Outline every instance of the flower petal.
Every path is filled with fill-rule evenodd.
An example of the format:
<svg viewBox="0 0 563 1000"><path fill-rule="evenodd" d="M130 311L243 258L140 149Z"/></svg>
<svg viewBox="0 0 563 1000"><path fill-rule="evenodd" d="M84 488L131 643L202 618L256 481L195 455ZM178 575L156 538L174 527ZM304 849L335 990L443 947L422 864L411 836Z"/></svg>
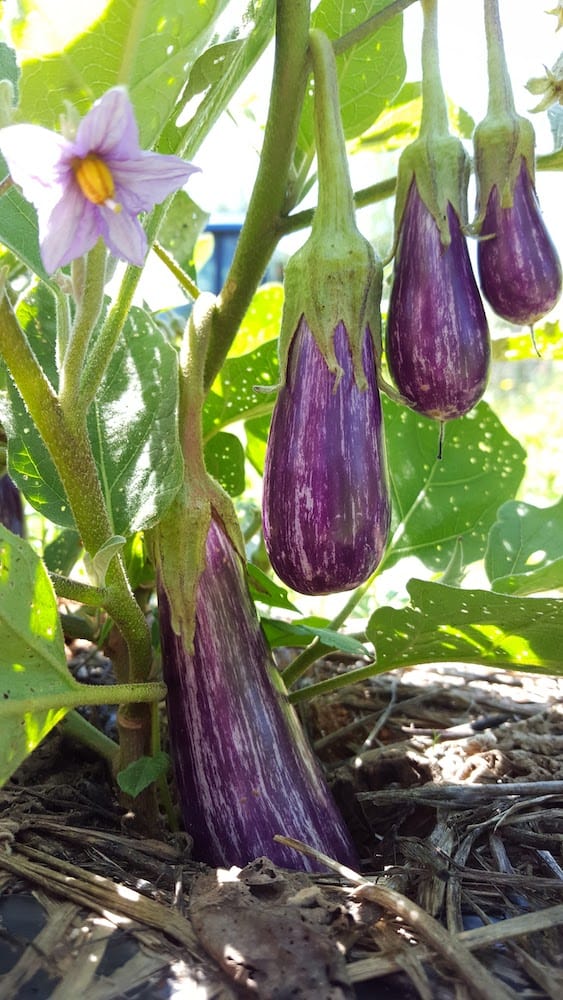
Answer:
<svg viewBox="0 0 563 1000"><path fill-rule="evenodd" d="M42 259L47 273L53 273L57 268L62 267L91 249L102 234L102 228L96 207L86 199L75 185L69 185L65 190L64 195L48 215L39 212L39 235Z"/></svg>
<svg viewBox="0 0 563 1000"><path fill-rule="evenodd" d="M67 161L70 149L68 142L61 136L40 126L25 124L6 126L0 130L0 149L7 163L13 181L21 187L24 197L38 208L53 207L63 195L70 176L70 167Z"/></svg>
<svg viewBox="0 0 563 1000"><path fill-rule="evenodd" d="M117 257L137 266L141 267L144 263L147 250L147 242L145 233L135 216L124 210L116 212L104 205L99 205L98 212L103 228L102 235L112 254Z"/></svg>
<svg viewBox="0 0 563 1000"><path fill-rule="evenodd" d="M140 152L138 129L130 100L124 88L117 87L108 91L93 106L80 123L74 143L75 154L83 158L91 152L96 152L103 158L110 156L116 159L136 158Z"/></svg>
<svg viewBox="0 0 563 1000"><path fill-rule="evenodd" d="M136 214L141 211L148 211L156 204L161 202L172 192L181 188L192 174L200 169L175 156L148 152L143 152L139 158L116 162L108 159L107 164L112 173L116 188L116 197L127 211Z"/></svg>

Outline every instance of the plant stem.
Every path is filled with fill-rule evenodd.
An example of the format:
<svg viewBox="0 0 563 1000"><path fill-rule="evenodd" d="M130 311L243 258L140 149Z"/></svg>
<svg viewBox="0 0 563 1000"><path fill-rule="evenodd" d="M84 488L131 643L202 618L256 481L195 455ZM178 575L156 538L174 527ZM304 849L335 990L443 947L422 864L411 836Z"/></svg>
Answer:
<svg viewBox="0 0 563 1000"><path fill-rule="evenodd" d="M438 15L438 0L421 0L424 19L422 42L422 112L420 130L420 136L429 136L448 135L449 129L447 106L441 79L439 60Z"/></svg>
<svg viewBox="0 0 563 1000"><path fill-rule="evenodd" d="M210 386L221 367L236 333L278 241L278 228L285 201L287 182L296 139L300 110L304 96L307 76L307 61L310 6L308 0L277 0L276 49L270 103L260 162L246 218L224 286L220 294L206 366L206 388Z"/></svg>
<svg viewBox="0 0 563 1000"><path fill-rule="evenodd" d="M59 724L59 728L64 735L88 747L105 759L113 770L119 755L119 748L117 744L85 719L74 709L69 712Z"/></svg>
<svg viewBox="0 0 563 1000"><path fill-rule="evenodd" d="M196 299L200 293L199 289L186 272L181 268L167 251L156 241L152 248L155 253L170 271L183 289L192 300Z"/></svg>
<svg viewBox="0 0 563 1000"><path fill-rule="evenodd" d="M313 231L341 233L355 227L354 203L343 128L341 119L336 62L331 43L323 32L312 30L310 34L310 48L313 64L315 87L315 113L314 117L318 180L318 200L313 222Z"/></svg>
<svg viewBox="0 0 563 1000"><path fill-rule="evenodd" d="M23 716L28 713L55 711L62 708L71 709L87 705L128 704L145 703L162 700L166 694L166 686L159 682L148 682L136 684L96 685L78 684L68 691L42 695L27 699L12 699L2 702L0 709L0 718L4 717Z"/></svg>
<svg viewBox="0 0 563 1000"><path fill-rule="evenodd" d="M511 116L516 114L512 87L505 54L498 0L484 0L484 17L487 48L487 58L489 85L488 108L488 115L496 117Z"/></svg>
<svg viewBox="0 0 563 1000"><path fill-rule="evenodd" d="M58 597L68 600L96 607L103 607L108 598L108 592L106 588L99 588L74 580L53 572L48 575Z"/></svg>
<svg viewBox="0 0 563 1000"><path fill-rule="evenodd" d="M296 704L304 702L320 696L329 694L365 680L389 670L389 667L379 668L375 662L366 665L309 686L293 691L288 695L291 703Z"/></svg>
<svg viewBox="0 0 563 1000"><path fill-rule="evenodd" d="M353 196L355 210L384 200L394 194L398 178L394 176L355 192ZM311 226L316 209L310 208L285 216L280 221L278 228L278 233L280 237L306 228Z"/></svg>
<svg viewBox="0 0 563 1000"><path fill-rule="evenodd" d="M334 41L333 46L334 50L337 55L346 51L378 31L383 25L413 4L416 0L395 0L380 11L358 25L349 32Z"/></svg>
<svg viewBox="0 0 563 1000"><path fill-rule="evenodd" d="M102 307L106 272L107 253L103 242L100 238L87 257L83 285L83 293L78 301L77 312L62 362L59 390L59 402L67 420L76 426L84 422L90 400L85 401L80 392L80 384L88 345Z"/></svg>

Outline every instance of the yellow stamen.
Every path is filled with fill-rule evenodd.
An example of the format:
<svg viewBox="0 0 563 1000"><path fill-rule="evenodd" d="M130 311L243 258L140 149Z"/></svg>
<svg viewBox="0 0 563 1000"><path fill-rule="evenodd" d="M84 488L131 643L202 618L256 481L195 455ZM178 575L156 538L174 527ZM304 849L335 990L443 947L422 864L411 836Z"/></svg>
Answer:
<svg viewBox="0 0 563 1000"><path fill-rule="evenodd" d="M76 159L73 163L73 168L77 182L84 196L91 202L95 204L106 204L112 211L117 212L121 211L121 205L114 201L115 186L111 172L105 162L92 153L83 159Z"/></svg>

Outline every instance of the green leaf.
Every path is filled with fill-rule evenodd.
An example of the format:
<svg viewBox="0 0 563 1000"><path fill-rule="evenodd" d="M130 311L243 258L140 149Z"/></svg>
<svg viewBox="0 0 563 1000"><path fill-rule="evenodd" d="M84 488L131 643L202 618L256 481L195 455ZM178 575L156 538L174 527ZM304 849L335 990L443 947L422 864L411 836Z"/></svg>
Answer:
<svg viewBox="0 0 563 1000"><path fill-rule="evenodd" d="M241 324L229 353L229 357L239 357L255 350L262 345L276 339L279 335L284 297L283 285L279 283L265 283L259 287L254 296Z"/></svg>
<svg viewBox="0 0 563 1000"><path fill-rule="evenodd" d="M253 563L247 563L247 574L249 581L249 588L254 601L259 601L267 605L285 609L299 613L297 608L289 599L286 590L275 583Z"/></svg>
<svg viewBox="0 0 563 1000"><path fill-rule="evenodd" d="M204 228L210 215L202 210L185 191L178 191L174 195L164 221L159 230L158 241L174 258L177 263L195 280L195 268L193 262L194 248L199 235Z"/></svg>
<svg viewBox="0 0 563 1000"><path fill-rule="evenodd" d="M182 97L181 106L185 104L186 97L191 94L204 94L195 114L185 125L178 127L174 121L169 121L159 143L159 151L165 153L174 151L183 145L192 153L199 148L202 141L228 105L241 83L246 77L265 49L273 34L275 19L275 0L262 0L250 4L244 13L239 33L245 35L230 43L228 52L222 45L219 52L227 57L217 66L223 71L219 73L211 70L210 64L215 59L217 46L212 46L193 65L186 90ZM194 83L190 82L194 73Z"/></svg>
<svg viewBox="0 0 563 1000"><path fill-rule="evenodd" d="M99 18L60 52L25 62L22 68L19 118L54 128L64 107L64 100L72 101L82 115L108 89L118 84L127 84L140 126L141 145L148 147L154 143L172 111L185 82L190 67L206 47L218 16L227 4L225 0L111 0Z"/></svg>
<svg viewBox="0 0 563 1000"><path fill-rule="evenodd" d="M93 450L115 535L125 536L153 525L169 506L182 481L182 460L176 422L178 384L177 373L177 354L145 311L133 306L88 418L88 426ZM15 388L10 385L11 404L9 454L10 472L31 505L51 521L64 527L75 527L62 484L48 452ZM48 292L40 287L33 296L18 309L18 316L46 373L56 388L54 301ZM78 472L81 457L76 455Z"/></svg>
<svg viewBox="0 0 563 1000"><path fill-rule="evenodd" d="M282 646L295 647L308 646L314 638L318 637L327 651L338 650L356 656L368 656L369 652L363 644L352 637L318 625L309 625L304 622L307 620L289 623L282 621L265 618L261 618L261 623L271 648Z"/></svg>
<svg viewBox="0 0 563 1000"><path fill-rule="evenodd" d="M35 210L13 186L0 199L0 242L14 253L36 274L46 282L50 284L50 279L43 267L39 248L37 216ZM0 155L0 174L2 178L9 172L4 160Z"/></svg>
<svg viewBox="0 0 563 1000"><path fill-rule="evenodd" d="M45 568L29 544L0 525L0 628L2 639L0 646L0 785L4 783L47 734L66 715L65 695L80 688L68 671L64 649L64 643L55 595ZM51 695L56 706L39 710L34 709L34 698Z"/></svg>
<svg viewBox="0 0 563 1000"><path fill-rule="evenodd" d="M93 556L89 553L85 553L84 558L85 568L94 585L98 587L105 587L107 571L112 560L116 555L122 551L126 543L125 536L113 536L107 540Z"/></svg>
<svg viewBox="0 0 563 1000"><path fill-rule="evenodd" d="M229 70L244 44L244 40L234 39L229 41L210 46L197 60L191 70L186 88L183 96L184 100L189 101L195 96L205 91L211 86L218 83Z"/></svg>
<svg viewBox="0 0 563 1000"><path fill-rule="evenodd" d="M144 756L133 762L126 768L117 774L117 783L122 791L134 798L154 782L167 773L170 765L170 758L165 752L159 751L152 756Z"/></svg>
<svg viewBox="0 0 563 1000"><path fill-rule="evenodd" d="M256 392L256 386L270 388L276 387L279 379L279 365L276 341L269 341L262 346L240 357L228 358L215 381L207 398L204 410L204 433L207 438L220 429L243 418L250 419L272 411L275 400L275 392Z"/></svg>
<svg viewBox="0 0 563 1000"><path fill-rule="evenodd" d="M463 540L464 557L467 564L483 557L488 531L494 521L499 504L513 497L523 476L525 452L517 441L511 437L487 404L481 403L469 414L446 425L442 460L437 457L439 428L437 423L383 397L383 404L393 511L392 540L385 559L385 569L405 556L416 556L434 570L445 571L459 538Z"/></svg>
<svg viewBox="0 0 563 1000"><path fill-rule="evenodd" d="M5 43L0 41L0 80L8 80L12 85L13 89L14 105L17 105L18 99L18 87L20 72L17 62L15 51Z"/></svg>
<svg viewBox="0 0 563 1000"><path fill-rule="evenodd" d="M485 559L485 569L494 590L501 593L524 595L563 587L563 498L557 504L547 508L538 508L523 502L509 501L501 506L497 515L498 521L491 527Z"/></svg>
<svg viewBox="0 0 563 1000"><path fill-rule="evenodd" d="M59 532L56 537L45 548L43 555L43 561L50 572L68 576L81 554L83 548L79 534L76 530L69 528Z"/></svg>
<svg viewBox="0 0 563 1000"><path fill-rule="evenodd" d="M434 583L411 580L407 586L412 603L399 611L389 607L379 608L371 617L366 634L376 648L377 672L424 663L455 662L479 663L489 666L552 674L563 674L561 651L563 640L563 601L538 598L516 598L478 590L462 590Z"/></svg>
<svg viewBox="0 0 563 1000"><path fill-rule="evenodd" d="M247 440L246 447L246 456L248 460L260 475L263 475L265 461L267 441L272 414L268 413L260 417L247 421L244 426Z"/></svg>
<svg viewBox="0 0 563 1000"><path fill-rule="evenodd" d="M384 109L389 106L403 83L406 67L402 41L402 17L397 16L375 33L337 57L337 63L342 121L346 139L355 138L372 125ZM323 31L332 39L336 39L388 5L388 0L357 0L352 4L344 4L339 0L321 0L312 17L312 26ZM313 108L313 96L309 93L305 101L299 130L298 147L307 154L314 145Z"/></svg>
<svg viewBox="0 0 563 1000"><path fill-rule="evenodd" d="M210 439L205 446L204 454L206 467L211 476L218 480L222 487L232 496L238 496L243 492L246 484L244 462L244 451L241 441L233 434L221 432Z"/></svg>

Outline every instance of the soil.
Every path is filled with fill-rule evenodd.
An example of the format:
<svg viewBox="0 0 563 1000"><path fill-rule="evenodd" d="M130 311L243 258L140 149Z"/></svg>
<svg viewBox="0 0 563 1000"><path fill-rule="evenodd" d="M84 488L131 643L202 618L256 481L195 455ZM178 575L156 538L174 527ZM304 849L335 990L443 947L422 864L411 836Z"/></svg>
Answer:
<svg viewBox="0 0 563 1000"><path fill-rule="evenodd" d="M310 704L302 715L363 858L359 874L334 867L327 875L313 876L277 869L266 857L229 872L210 870L192 858L186 835L165 833L157 840L140 837L120 805L104 763L54 731L0 792L0 1000L66 1000L159 1000L163 998L390 998L560 998L563 992L563 679L454 664L393 672ZM315 681L351 665L322 661ZM93 660L99 683L107 679L107 665ZM111 707L97 721L111 730ZM84 666L84 656L76 649L76 671Z"/></svg>

